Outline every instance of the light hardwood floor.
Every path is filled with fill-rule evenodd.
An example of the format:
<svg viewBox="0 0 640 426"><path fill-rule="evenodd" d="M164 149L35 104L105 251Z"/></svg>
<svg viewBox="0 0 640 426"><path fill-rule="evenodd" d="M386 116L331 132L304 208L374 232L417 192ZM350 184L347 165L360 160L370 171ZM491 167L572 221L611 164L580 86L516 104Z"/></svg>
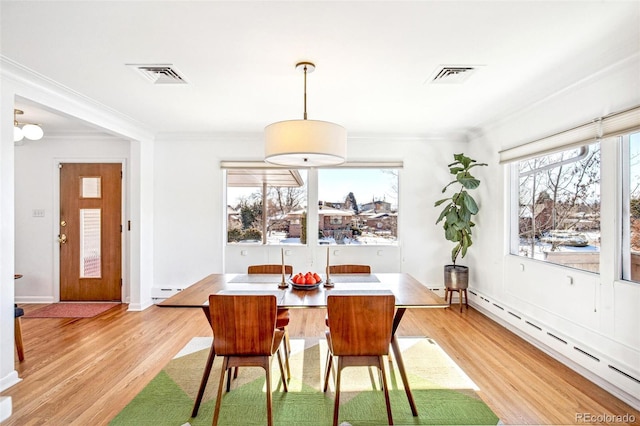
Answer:
<svg viewBox="0 0 640 426"><path fill-rule="evenodd" d="M22 381L0 394L13 397L13 415L2 425L105 425L129 402L192 337L211 335L210 328L201 309L152 307L142 312L127 312L124 304L92 319L22 319L26 361L15 364ZM480 388L480 395L505 424L578 424L576 413L620 415L631 414L640 423L640 413L532 346L471 308L461 314L455 309L409 309L401 324L399 335L412 336L424 335L434 338ZM323 336L325 311L321 309L291 310L290 336ZM27 312L42 305L23 305Z"/></svg>

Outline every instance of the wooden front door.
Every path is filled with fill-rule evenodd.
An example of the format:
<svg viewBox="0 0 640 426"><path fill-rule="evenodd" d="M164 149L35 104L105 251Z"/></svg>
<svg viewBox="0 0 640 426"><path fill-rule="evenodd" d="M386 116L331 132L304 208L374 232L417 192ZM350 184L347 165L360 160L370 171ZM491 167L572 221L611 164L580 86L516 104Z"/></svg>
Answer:
<svg viewBox="0 0 640 426"><path fill-rule="evenodd" d="M60 222L59 233L60 255L60 301L121 301L121 275L122 267L121 256L122 234L121 224L122 186L122 165L118 163L60 163Z"/></svg>

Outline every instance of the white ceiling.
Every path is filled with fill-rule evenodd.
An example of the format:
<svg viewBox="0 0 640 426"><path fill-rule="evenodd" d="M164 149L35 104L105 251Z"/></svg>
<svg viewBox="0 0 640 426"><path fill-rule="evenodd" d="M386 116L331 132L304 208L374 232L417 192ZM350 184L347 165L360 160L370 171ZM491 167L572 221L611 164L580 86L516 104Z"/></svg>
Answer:
<svg viewBox="0 0 640 426"><path fill-rule="evenodd" d="M316 71L308 76L308 118L332 121L344 125L352 138L386 134L426 138L466 134L525 107L640 51L640 1L496 1L422 1L410 2L388 1L296 1L282 2L260 1L114 1L1 1L1 55L119 112L155 133L216 132L261 132L270 122L303 118L303 77L294 67L301 60L316 62ZM125 64L170 64L186 78L187 85L153 85ZM477 66L477 71L463 84L429 84L430 77L440 65ZM46 130L63 130L74 121L26 102L24 119L40 122Z"/></svg>

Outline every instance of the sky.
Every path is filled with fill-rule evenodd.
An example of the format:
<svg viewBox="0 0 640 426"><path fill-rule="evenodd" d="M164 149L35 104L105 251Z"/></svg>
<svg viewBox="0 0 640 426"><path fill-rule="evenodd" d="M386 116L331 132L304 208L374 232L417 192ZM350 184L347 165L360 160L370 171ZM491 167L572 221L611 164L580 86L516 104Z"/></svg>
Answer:
<svg viewBox="0 0 640 426"><path fill-rule="evenodd" d="M344 201L346 196L349 192L353 192L359 205L375 200L385 200L389 202L394 206L397 206L397 191L392 188L394 182L397 189L397 179L387 171L379 169L319 169L319 200L336 202L340 201Z"/></svg>
<svg viewBox="0 0 640 426"><path fill-rule="evenodd" d="M344 202L348 193L353 192L358 204L364 204L375 199L389 202L394 208L398 206L397 195L397 176L390 174L390 170L359 168L361 169L319 169L319 201ZM228 204L233 205L237 204L237 197L242 196L246 197L259 189L256 188L228 188ZM306 171L300 170L302 177L306 180Z"/></svg>

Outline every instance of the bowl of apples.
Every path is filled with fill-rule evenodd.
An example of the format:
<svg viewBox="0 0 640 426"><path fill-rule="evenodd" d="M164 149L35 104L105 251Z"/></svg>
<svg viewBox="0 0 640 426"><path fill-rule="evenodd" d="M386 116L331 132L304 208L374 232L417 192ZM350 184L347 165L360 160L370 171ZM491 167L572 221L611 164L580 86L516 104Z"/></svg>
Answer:
<svg viewBox="0 0 640 426"><path fill-rule="evenodd" d="M321 277L316 273L315 273L309 271L305 273L300 272L292 276L289 281L293 288L298 289L305 290L309 290L317 288L323 282Z"/></svg>

